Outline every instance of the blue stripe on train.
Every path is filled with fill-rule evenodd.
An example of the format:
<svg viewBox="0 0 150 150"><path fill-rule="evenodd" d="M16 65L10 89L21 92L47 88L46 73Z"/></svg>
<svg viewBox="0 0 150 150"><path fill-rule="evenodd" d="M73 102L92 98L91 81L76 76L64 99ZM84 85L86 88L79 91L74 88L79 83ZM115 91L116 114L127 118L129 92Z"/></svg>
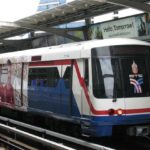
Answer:
<svg viewBox="0 0 150 150"><path fill-rule="evenodd" d="M150 114L143 114L139 115L135 115L119 116L91 116L91 118L88 117L90 116L84 116L84 118L90 118L88 119L83 119L82 122L82 130L83 132L92 136L111 136L112 134L113 126L125 126L136 125L149 124L150 126Z"/></svg>
<svg viewBox="0 0 150 150"><path fill-rule="evenodd" d="M95 116L91 117L92 119L92 121L97 122L101 125L118 125L123 124L121 125L131 124L135 124L146 123L150 123L150 114L140 114L138 115L130 115L114 116L101 116L97 117Z"/></svg>
<svg viewBox="0 0 150 150"><path fill-rule="evenodd" d="M28 89L28 104L29 108L33 108L36 112L36 108L37 110L53 112L53 113L58 114L69 116L74 116L79 117L80 115L76 102L74 96L70 93L72 92L69 88L69 82L62 79L61 79L57 81L57 83L56 87L44 87L43 85L39 86L29 86ZM71 99L73 100L70 100Z"/></svg>

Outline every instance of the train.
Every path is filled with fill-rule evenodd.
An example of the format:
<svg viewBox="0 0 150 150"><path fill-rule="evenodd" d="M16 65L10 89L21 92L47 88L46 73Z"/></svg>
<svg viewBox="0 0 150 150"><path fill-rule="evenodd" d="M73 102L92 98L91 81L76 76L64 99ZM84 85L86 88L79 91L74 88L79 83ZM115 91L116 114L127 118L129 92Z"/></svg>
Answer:
<svg viewBox="0 0 150 150"><path fill-rule="evenodd" d="M47 47L4 53L0 54L0 110L6 108L20 113L24 112L27 114L37 114L45 117L49 120L53 120L62 122L66 125L78 126L82 135L93 137L110 137L116 134L121 135L124 133L130 136L150 135L150 43L133 39L121 38L113 38L115 39L92 40L86 41Z"/></svg>

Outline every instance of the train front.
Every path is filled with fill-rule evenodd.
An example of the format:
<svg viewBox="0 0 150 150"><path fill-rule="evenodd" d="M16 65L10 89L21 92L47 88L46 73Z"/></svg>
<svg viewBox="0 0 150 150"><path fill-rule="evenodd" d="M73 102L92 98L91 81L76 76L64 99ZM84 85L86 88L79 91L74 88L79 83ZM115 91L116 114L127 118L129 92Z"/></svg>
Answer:
<svg viewBox="0 0 150 150"><path fill-rule="evenodd" d="M92 86L91 109L91 122L90 127L88 132L94 136L104 136L121 135L126 134L131 136L146 135L150 135L150 47L148 46L130 44L132 45L126 45L97 47L92 49L91 53L92 57L91 61L92 79Z"/></svg>

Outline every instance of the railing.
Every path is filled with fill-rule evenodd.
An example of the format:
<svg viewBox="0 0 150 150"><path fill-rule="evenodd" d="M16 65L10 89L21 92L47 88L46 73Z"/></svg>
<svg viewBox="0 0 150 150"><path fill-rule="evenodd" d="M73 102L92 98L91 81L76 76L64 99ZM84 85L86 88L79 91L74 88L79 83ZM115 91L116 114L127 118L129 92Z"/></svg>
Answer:
<svg viewBox="0 0 150 150"><path fill-rule="evenodd" d="M23 137L42 144L56 149L68 150L72 150L77 149L72 147L74 146L67 146L67 142L72 143L74 145L78 145L78 147L83 147L86 149L104 150L113 150L113 149L100 145L86 141L72 137L58 133L48 130L38 127L34 126L24 123L14 120L4 117L0 116L0 121L4 123L5 124L0 123L0 128L7 131L12 132L14 135L15 138L18 134L18 136L22 136ZM44 137L49 136L56 138L57 138L57 142L53 141ZM42 136L40 136L33 134L29 133L31 130L35 132L41 133L39 134ZM26 132L21 129L16 129L18 128L23 128L27 130L27 129L30 130ZM58 140L59 138L61 142L59 144ZM66 144L64 141L62 145L62 140L65 141L66 141ZM9 127L12 126L12 123L14 127Z"/></svg>

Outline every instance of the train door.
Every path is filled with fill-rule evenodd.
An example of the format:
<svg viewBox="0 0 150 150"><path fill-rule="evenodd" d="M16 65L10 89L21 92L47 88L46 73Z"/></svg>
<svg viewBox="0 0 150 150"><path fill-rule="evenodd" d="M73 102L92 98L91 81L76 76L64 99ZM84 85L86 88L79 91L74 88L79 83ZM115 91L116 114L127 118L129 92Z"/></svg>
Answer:
<svg viewBox="0 0 150 150"><path fill-rule="evenodd" d="M26 109L27 105L27 82L28 64L26 63L15 63L17 64L12 64L12 72L11 70L12 74L11 77L14 94L14 102L16 107L23 107L23 105Z"/></svg>
<svg viewBox="0 0 150 150"><path fill-rule="evenodd" d="M76 72L77 72L75 68L76 68L75 65L76 60L72 60L70 65L63 65L62 68L62 76L61 97L61 110L62 114L73 116L79 116L79 106L81 102L81 90L80 92L76 92L81 89L79 85L77 84L79 81L77 77Z"/></svg>
<svg viewBox="0 0 150 150"><path fill-rule="evenodd" d="M20 98L19 103L22 108L26 110L28 105L27 96L28 92L27 94L28 84L28 63L22 63L21 66L22 66L21 77L21 85L20 90L21 94Z"/></svg>
<svg viewBox="0 0 150 150"><path fill-rule="evenodd" d="M88 117L91 113L91 111L87 100L87 96L86 93L91 93L88 91L92 89L88 88L92 86L90 86L91 83L89 81L89 63L88 59L84 59L86 60L83 60L82 64L83 64L82 68L83 72L83 76L82 74L84 81L82 82L84 82L82 86L81 95L81 113L87 115Z"/></svg>

